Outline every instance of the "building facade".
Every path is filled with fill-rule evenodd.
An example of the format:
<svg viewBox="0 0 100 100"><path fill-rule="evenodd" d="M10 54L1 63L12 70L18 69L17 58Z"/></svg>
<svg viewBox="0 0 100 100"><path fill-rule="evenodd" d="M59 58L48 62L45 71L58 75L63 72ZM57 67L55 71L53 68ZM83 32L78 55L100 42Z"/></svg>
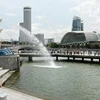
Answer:
<svg viewBox="0 0 100 100"><path fill-rule="evenodd" d="M2 18L0 18L0 23L2 20ZM0 49L1 47L1 41L0 43ZM0 29L0 33L2 30L3 29Z"/></svg>
<svg viewBox="0 0 100 100"><path fill-rule="evenodd" d="M74 16L72 24L72 31L84 31L84 30L83 27L84 29L83 22L80 17Z"/></svg>
<svg viewBox="0 0 100 100"><path fill-rule="evenodd" d="M69 44L75 43L79 43L93 41L98 41L99 39L98 35L97 34L93 32L89 32L77 31L73 31L66 33L62 39L61 42L61 44L67 44L71 43Z"/></svg>
<svg viewBox="0 0 100 100"><path fill-rule="evenodd" d="M44 44L44 34L39 33L35 35L39 41L43 44Z"/></svg>
<svg viewBox="0 0 100 100"><path fill-rule="evenodd" d="M45 39L45 43L44 44L46 45L54 42L54 38L47 38L49 39Z"/></svg>
<svg viewBox="0 0 100 100"><path fill-rule="evenodd" d="M27 39L25 38L24 33L21 29L19 30L19 42L22 42L25 41ZM19 24L21 27L24 27L24 23L19 23ZM24 38L23 37L24 37Z"/></svg>
<svg viewBox="0 0 100 100"><path fill-rule="evenodd" d="M24 28L31 32L31 7L24 7Z"/></svg>
<svg viewBox="0 0 100 100"><path fill-rule="evenodd" d="M2 20L2 18L0 18L0 23ZM0 29L0 33L2 30L3 29Z"/></svg>
<svg viewBox="0 0 100 100"><path fill-rule="evenodd" d="M24 30L28 31L28 34L25 33L24 31L20 29L19 31L19 41L21 43L22 42L26 43L30 41L30 39L29 40L30 36L29 35L31 34L31 7L25 7L23 9L24 14L23 14L24 16L23 16L23 22L22 23L19 23L19 25L20 27L25 28ZM29 35L28 34L29 34Z"/></svg>

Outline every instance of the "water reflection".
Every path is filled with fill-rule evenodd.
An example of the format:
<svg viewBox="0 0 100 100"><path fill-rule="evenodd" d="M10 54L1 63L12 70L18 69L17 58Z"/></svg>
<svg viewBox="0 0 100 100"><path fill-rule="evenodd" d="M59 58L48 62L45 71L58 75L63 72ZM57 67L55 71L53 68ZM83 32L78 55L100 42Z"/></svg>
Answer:
<svg viewBox="0 0 100 100"><path fill-rule="evenodd" d="M63 67L61 68L51 68L39 67L33 66L38 64L45 65L44 62L34 62L32 63L26 63L21 67L20 76L16 81L11 87L12 88L24 91L28 93L29 94L44 98L51 100L99 100L100 98L100 85L99 87L100 81L100 66L96 64L86 64L80 63L62 62L56 62L56 65L61 66Z"/></svg>

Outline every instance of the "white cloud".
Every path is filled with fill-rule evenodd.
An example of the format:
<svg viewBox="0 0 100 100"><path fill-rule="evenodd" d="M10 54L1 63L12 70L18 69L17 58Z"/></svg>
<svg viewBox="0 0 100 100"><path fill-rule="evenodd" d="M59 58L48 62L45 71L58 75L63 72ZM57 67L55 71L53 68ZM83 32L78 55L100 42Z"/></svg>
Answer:
<svg viewBox="0 0 100 100"><path fill-rule="evenodd" d="M18 40L19 34L19 30L17 29L4 29L0 34L1 39L2 39L6 40L4 39L12 40L10 39L17 40Z"/></svg>
<svg viewBox="0 0 100 100"><path fill-rule="evenodd" d="M32 26L33 33L36 34L38 30L39 30L42 25L43 24L37 23L33 23Z"/></svg>
<svg viewBox="0 0 100 100"><path fill-rule="evenodd" d="M36 18L40 20L47 18L46 17L45 15L41 16L40 15L36 15Z"/></svg>
<svg viewBox="0 0 100 100"><path fill-rule="evenodd" d="M54 38L55 40L55 42L60 42L63 36L69 31L70 31L70 27L64 27L58 28L60 27L57 28L56 26L56 29L53 29L51 26L45 29L46 28L41 28L41 24L39 23L35 24L33 24L32 27L32 33L36 34L39 33L43 33L46 39L47 38ZM61 26L63 25L59 25L57 26Z"/></svg>
<svg viewBox="0 0 100 100"><path fill-rule="evenodd" d="M33 26L38 27L43 25L40 23L33 23L32 26L33 28Z"/></svg>
<svg viewBox="0 0 100 100"><path fill-rule="evenodd" d="M59 26L55 28L57 29L53 29L51 26L47 28L42 28L42 24L40 23L36 23L32 24L32 34L43 33L45 38L54 38L55 42L60 42L63 36L69 31L70 31L70 27L65 26L67 27L65 27L61 25L57 25ZM1 39L0 37L0 39L3 40L9 40L13 39L14 40L18 40L19 34L19 28L16 26L12 26L11 28L7 29L3 29L3 30L0 34ZM63 27L58 27L61 26Z"/></svg>
<svg viewBox="0 0 100 100"><path fill-rule="evenodd" d="M69 9L72 11L74 11L82 15L84 15L88 14L90 17L96 9L100 6L100 3L98 3L98 0L85 0L83 1L79 4L79 5Z"/></svg>
<svg viewBox="0 0 100 100"><path fill-rule="evenodd" d="M5 15L13 17L17 16L16 15L15 13L6 13Z"/></svg>
<svg viewBox="0 0 100 100"><path fill-rule="evenodd" d="M98 0L85 0L81 2L80 3L79 5L72 8L70 8L70 11L81 17L82 17L82 18L84 22L86 31L94 31L94 30L98 32L99 34L100 30L100 27L99 29L100 25L100 1Z"/></svg>

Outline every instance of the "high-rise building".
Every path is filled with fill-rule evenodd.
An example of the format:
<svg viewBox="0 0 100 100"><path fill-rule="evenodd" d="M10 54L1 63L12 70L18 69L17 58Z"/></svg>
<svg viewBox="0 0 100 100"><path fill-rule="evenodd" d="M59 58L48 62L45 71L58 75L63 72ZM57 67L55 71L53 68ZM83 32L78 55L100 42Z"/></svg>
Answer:
<svg viewBox="0 0 100 100"><path fill-rule="evenodd" d="M81 21L81 31L84 31L83 21Z"/></svg>
<svg viewBox="0 0 100 100"><path fill-rule="evenodd" d="M47 38L49 39L45 39L44 42L45 45L49 44L54 42L54 38Z"/></svg>
<svg viewBox="0 0 100 100"><path fill-rule="evenodd" d="M31 7L24 7L24 28L25 28L29 31L31 32Z"/></svg>
<svg viewBox="0 0 100 100"><path fill-rule="evenodd" d="M2 20L2 18L0 18L0 23ZM0 33L2 30L3 29L0 29Z"/></svg>
<svg viewBox="0 0 100 100"><path fill-rule="evenodd" d="M2 18L0 18L0 23L2 20ZM0 43L0 49L1 47L1 41ZM0 29L0 33L2 30L3 29Z"/></svg>
<svg viewBox="0 0 100 100"><path fill-rule="evenodd" d="M19 33L20 37L19 35L19 42L24 42L26 40L24 34L25 33L21 30L19 30L20 35ZM22 27L24 27L24 23L20 23L18 24ZM24 37L24 38L23 39L23 37Z"/></svg>
<svg viewBox="0 0 100 100"><path fill-rule="evenodd" d="M39 33L35 35L38 39L40 42L44 44L44 34Z"/></svg>
<svg viewBox="0 0 100 100"><path fill-rule="evenodd" d="M72 24L72 31L83 31L84 30L83 27L83 23L80 17L74 16Z"/></svg>
<svg viewBox="0 0 100 100"><path fill-rule="evenodd" d="M31 33L31 7L24 7L23 10L24 10L23 13L24 11L23 18L23 22L21 23L19 23L19 25L27 30ZM19 38L19 42L29 42L29 38L28 38L26 34L25 36L25 33L20 29L19 33L20 32Z"/></svg>

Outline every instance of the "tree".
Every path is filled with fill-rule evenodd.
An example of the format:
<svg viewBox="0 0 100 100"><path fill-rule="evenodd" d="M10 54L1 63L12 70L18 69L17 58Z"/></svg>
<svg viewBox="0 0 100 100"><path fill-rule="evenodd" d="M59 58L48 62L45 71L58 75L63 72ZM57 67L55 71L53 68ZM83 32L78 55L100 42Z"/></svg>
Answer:
<svg viewBox="0 0 100 100"><path fill-rule="evenodd" d="M95 49L99 49L99 45L97 44L95 44L93 48Z"/></svg>
<svg viewBox="0 0 100 100"><path fill-rule="evenodd" d="M75 43L74 45L73 43L72 48L76 48Z"/></svg>
<svg viewBox="0 0 100 100"><path fill-rule="evenodd" d="M80 47L83 48L85 47L85 44L81 44Z"/></svg>
<svg viewBox="0 0 100 100"><path fill-rule="evenodd" d="M58 48L58 44L54 42L49 44L46 46L53 48Z"/></svg>
<svg viewBox="0 0 100 100"><path fill-rule="evenodd" d="M80 44L77 44L76 47L79 48L80 48Z"/></svg>
<svg viewBox="0 0 100 100"><path fill-rule="evenodd" d="M70 45L66 45L66 46L69 50L70 46Z"/></svg>

